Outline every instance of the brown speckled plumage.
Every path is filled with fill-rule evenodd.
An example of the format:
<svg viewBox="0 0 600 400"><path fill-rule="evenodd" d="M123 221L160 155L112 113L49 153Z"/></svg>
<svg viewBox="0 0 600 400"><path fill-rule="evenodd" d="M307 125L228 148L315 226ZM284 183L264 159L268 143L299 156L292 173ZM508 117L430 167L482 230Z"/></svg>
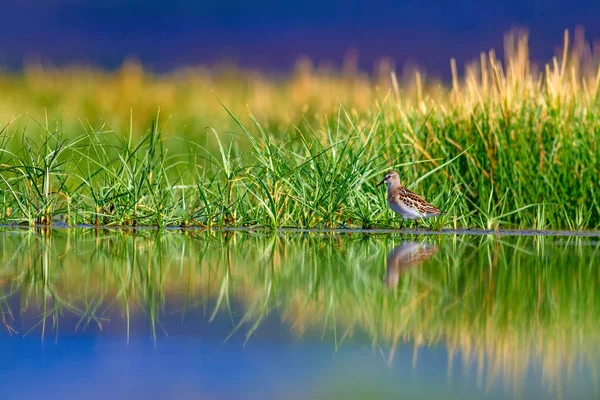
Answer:
<svg viewBox="0 0 600 400"><path fill-rule="evenodd" d="M420 196L406 188L402 186L398 186L388 191L388 203L400 203L417 211L424 216L433 216L441 214L440 210L425 200Z"/></svg>

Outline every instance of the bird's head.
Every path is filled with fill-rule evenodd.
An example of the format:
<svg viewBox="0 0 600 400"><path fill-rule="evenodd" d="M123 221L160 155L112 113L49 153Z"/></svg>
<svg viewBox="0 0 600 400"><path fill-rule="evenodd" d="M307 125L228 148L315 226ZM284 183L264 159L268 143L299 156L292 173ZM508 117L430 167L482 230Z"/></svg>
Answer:
<svg viewBox="0 0 600 400"><path fill-rule="evenodd" d="M384 184L384 183L388 185L389 186L387 187L400 185L400 180L399 175L396 171L391 171L386 174L383 179L377 186Z"/></svg>

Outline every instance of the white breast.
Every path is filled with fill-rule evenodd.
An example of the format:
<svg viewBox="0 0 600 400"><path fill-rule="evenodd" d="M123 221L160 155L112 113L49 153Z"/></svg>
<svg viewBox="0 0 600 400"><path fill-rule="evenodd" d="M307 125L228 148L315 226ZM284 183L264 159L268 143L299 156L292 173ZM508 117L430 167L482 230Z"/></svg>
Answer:
<svg viewBox="0 0 600 400"><path fill-rule="evenodd" d="M402 218L412 220L414 220L422 218L422 215L416 210L412 208L403 206L403 205L396 203L388 202L391 209L395 212L402 216Z"/></svg>

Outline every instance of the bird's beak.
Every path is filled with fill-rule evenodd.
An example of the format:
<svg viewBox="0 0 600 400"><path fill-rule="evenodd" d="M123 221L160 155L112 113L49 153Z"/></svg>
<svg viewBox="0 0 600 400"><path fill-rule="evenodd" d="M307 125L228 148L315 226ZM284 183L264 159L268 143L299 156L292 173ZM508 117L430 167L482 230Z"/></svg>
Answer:
<svg viewBox="0 0 600 400"><path fill-rule="evenodd" d="M381 182L376 185L376 187L378 187L385 183L385 180L382 180Z"/></svg>

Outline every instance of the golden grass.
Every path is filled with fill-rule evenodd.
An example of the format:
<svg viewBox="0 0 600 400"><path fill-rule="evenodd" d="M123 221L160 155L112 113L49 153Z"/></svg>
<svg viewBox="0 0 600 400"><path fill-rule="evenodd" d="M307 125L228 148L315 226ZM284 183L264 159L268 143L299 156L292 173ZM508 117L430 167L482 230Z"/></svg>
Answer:
<svg viewBox="0 0 600 400"><path fill-rule="evenodd" d="M466 121L479 109L491 109L506 116L517 113L527 104L541 105L543 112L537 123L542 123L549 109L565 113L589 112L597 107L599 84L598 54L584 42L579 32L570 46L569 35L565 32L564 52L539 69L533 65L529 57L527 33L511 32L505 38L505 61L498 60L494 51L480 54L478 61L466 66L464 73L460 75L455 60L449 61L453 81L449 87L436 80L428 80L421 70L399 81L391 65L383 59L370 77L349 64L338 70L315 66L308 60L301 60L289 76L269 76L259 72L245 71L230 67L211 69L201 67L181 69L167 74L153 74L134 61L128 61L120 69L111 72L89 67L56 68L29 64L22 73L0 73L0 120L7 121L14 116L28 114L43 122L47 113L51 121L60 118L65 125L88 121L97 128L103 124L117 130L128 129L132 109L134 122L139 127L148 126L159 106L163 115L171 116L170 130L199 135L207 125L219 129L234 126L216 98L238 115L246 116L248 108L261 122L282 128L298 122L302 116L319 119L325 114L334 114L340 103L357 115L368 115L374 112L389 94L393 97L397 113L392 116L404 122L409 135L414 133L414 126L408 122L408 115L418 111L425 116L435 105L435 113Z"/></svg>

